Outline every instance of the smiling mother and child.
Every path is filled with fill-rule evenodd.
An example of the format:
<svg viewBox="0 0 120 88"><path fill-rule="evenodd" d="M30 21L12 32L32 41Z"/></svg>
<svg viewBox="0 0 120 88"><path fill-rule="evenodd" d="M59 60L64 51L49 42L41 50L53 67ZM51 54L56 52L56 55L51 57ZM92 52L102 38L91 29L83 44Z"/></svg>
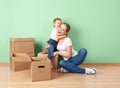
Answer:
<svg viewBox="0 0 120 88"><path fill-rule="evenodd" d="M55 18L53 21L53 27L49 40L47 42L46 47L42 52L43 54L47 54L45 53L49 54L47 55L48 59L52 60L51 59L51 58L57 55L59 55L63 57L63 60L60 60L59 63L60 68L61 66L60 71L63 73L71 72L73 73L88 74L96 74L96 69L94 68L84 68L79 66L84 62L84 61L87 55L87 49L83 48L81 48L78 52L73 48L72 41L70 37L68 37L68 34L70 30L70 25L67 23L63 23L61 18Z"/></svg>

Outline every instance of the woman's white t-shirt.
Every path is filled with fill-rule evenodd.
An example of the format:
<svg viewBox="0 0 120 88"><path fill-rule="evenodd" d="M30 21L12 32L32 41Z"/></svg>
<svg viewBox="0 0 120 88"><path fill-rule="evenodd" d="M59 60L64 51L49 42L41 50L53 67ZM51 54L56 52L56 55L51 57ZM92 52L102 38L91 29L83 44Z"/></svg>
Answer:
<svg viewBox="0 0 120 88"><path fill-rule="evenodd" d="M63 42L63 43L57 45L57 50L60 52L64 52L62 53L67 52L67 48L68 46L72 46L72 42L70 38L68 37L66 37L64 41ZM76 55L78 52L73 49L73 46L72 48L72 57ZM70 58L64 57L63 56L64 60L68 60Z"/></svg>

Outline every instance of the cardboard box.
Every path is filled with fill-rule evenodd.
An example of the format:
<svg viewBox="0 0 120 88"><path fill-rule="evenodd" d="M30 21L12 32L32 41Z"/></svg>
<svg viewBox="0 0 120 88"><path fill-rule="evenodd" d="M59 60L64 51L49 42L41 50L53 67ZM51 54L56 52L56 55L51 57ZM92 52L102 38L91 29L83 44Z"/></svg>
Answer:
<svg viewBox="0 0 120 88"><path fill-rule="evenodd" d="M31 66L31 79L33 82L36 81L41 81L50 80L51 78L51 61L47 59L46 60L36 61L32 61Z"/></svg>
<svg viewBox="0 0 120 88"><path fill-rule="evenodd" d="M58 58L58 54L57 56L52 58L51 60L51 64L52 64L54 69L58 69L59 67Z"/></svg>
<svg viewBox="0 0 120 88"><path fill-rule="evenodd" d="M13 53L25 53L29 55L30 56L34 56L34 38L10 38L10 54Z"/></svg>
<svg viewBox="0 0 120 88"><path fill-rule="evenodd" d="M57 56L52 58L51 60L51 64L52 64L54 69L58 69L59 67L58 58L58 54ZM40 54L39 52L37 56L40 57L46 57L47 59L47 54L42 54L40 51Z"/></svg>
<svg viewBox="0 0 120 88"><path fill-rule="evenodd" d="M30 57L26 54L24 53L12 53L10 59L11 57L10 62L10 68L11 70L17 72L15 71L20 71L30 69L31 61Z"/></svg>

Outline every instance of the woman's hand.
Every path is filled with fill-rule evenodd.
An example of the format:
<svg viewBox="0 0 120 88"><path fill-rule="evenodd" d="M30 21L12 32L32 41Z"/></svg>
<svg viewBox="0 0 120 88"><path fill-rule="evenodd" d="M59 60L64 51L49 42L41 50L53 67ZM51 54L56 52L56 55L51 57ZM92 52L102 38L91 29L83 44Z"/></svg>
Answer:
<svg viewBox="0 0 120 88"><path fill-rule="evenodd" d="M53 56L56 56L60 53L57 51L53 53Z"/></svg>

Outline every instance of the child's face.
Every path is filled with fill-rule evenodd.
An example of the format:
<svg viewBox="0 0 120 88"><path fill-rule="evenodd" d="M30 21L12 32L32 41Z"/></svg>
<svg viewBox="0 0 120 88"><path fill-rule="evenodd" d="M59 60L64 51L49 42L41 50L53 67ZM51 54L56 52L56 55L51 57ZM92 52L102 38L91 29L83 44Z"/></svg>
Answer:
<svg viewBox="0 0 120 88"><path fill-rule="evenodd" d="M58 27L60 27L62 23L60 20L57 20L53 23L54 27L58 29Z"/></svg>

